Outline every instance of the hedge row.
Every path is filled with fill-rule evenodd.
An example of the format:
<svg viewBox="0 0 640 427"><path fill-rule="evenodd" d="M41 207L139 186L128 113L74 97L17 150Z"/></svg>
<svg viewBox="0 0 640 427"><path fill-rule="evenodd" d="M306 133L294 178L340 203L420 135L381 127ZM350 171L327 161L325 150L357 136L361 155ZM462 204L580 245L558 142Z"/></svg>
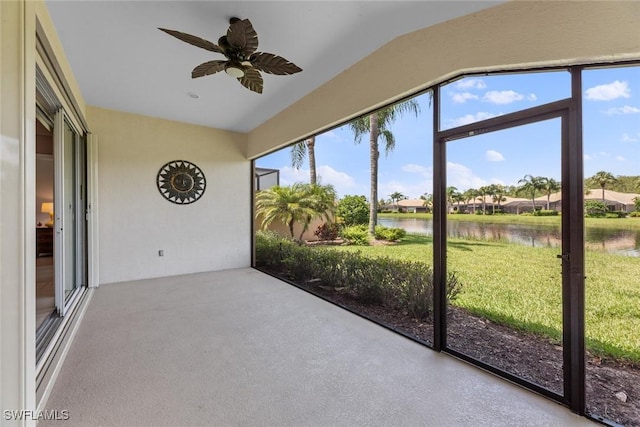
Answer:
<svg viewBox="0 0 640 427"><path fill-rule="evenodd" d="M328 248L302 246L273 234L259 232L256 237L256 266L299 284L305 283L342 289L361 302L371 304L381 305L394 310L400 310L420 319L429 319L433 309L433 272L430 266L419 262L404 261L387 258L368 258L357 252L343 252ZM447 294L451 300L460 290L460 284L455 276L450 274L447 281Z"/></svg>

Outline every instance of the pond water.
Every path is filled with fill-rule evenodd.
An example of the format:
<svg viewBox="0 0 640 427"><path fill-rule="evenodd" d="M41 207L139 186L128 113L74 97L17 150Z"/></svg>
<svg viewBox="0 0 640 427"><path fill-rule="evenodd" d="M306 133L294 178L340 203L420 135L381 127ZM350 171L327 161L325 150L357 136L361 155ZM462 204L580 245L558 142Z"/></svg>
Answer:
<svg viewBox="0 0 640 427"><path fill-rule="evenodd" d="M538 247L557 247L561 245L561 237L560 226L511 224L495 224L456 220L447 222L448 236L454 238L460 238L486 240L503 240L523 245ZM586 228L585 243L587 249L640 257L640 231L634 230L610 228ZM388 227L403 228L409 233L432 235L433 231L433 221L429 219L407 218L378 218L378 224Z"/></svg>

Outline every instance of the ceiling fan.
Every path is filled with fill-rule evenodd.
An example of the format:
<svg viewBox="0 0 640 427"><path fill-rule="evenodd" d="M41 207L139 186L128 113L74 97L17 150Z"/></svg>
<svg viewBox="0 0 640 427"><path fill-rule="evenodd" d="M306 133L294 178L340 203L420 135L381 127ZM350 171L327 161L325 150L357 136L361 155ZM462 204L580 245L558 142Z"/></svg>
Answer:
<svg viewBox="0 0 640 427"><path fill-rule="evenodd" d="M244 86L250 90L262 94L263 86L263 79L259 71L279 75L288 75L300 72L301 68L280 56L264 52L256 52L258 45L258 36L249 19L241 19L234 17L230 19L230 25L226 35L219 38L217 45L202 38L178 31L160 28L160 30L194 46L213 52L223 54L228 60L212 60L199 65L192 70L192 79L216 73L223 70L229 75L236 78Z"/></svg>

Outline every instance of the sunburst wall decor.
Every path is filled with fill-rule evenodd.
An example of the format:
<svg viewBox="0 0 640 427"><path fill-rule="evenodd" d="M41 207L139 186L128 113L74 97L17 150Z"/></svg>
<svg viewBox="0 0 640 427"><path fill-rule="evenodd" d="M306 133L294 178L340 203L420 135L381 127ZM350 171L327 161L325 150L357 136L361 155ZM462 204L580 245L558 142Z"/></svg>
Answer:
<svg viewBox="0 0 640 427"><path fill-rule="evenodd" d="M182 160L174 160L163 165L160 169L157 175L157 186L160 193L168 200L173 203L182 205L192 203L198 200L204 193L206 186L206 180L204 175L198 166L190 162Z"/></svg>

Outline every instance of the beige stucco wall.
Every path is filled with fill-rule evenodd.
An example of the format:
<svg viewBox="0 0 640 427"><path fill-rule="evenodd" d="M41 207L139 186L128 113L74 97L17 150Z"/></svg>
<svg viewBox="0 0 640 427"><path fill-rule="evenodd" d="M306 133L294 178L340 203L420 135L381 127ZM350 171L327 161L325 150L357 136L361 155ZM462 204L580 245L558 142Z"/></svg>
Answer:
<svg viewBox="0 0 640 427"><path fill-rule="evenodd" d="M302 240L309 241L317 241L318 237L314 234L318 227L327 221L318 218L312 221L309 225L307 231L302 234ZM273 221L265 230L273 231L284 237L290 238L290 232L288 227L289 226L280 221ZM294 225L294 238L298 239L303 229L303 225L297 221ZM263 230L262 223L262 217L258 215L254 223L254 231Z"/></svg>
<svg viewBox="0 0 640 427"><path fill-rule="evenodd" d="M638 31L640 8L637 1L513 1L463 17L398 37L249 133L248 156L253 158L359 115L374 107L380 106L464 72L524 68L547 65L557 65L615 61L629 59L640 59L640 39Z"/></svg>
<svg viewBox="0 0 640 427"><path fill-rule="evenodd" d="M242 134L88 106L87 113L89 123L98 140L99 227L100 284L105 283L250 266L250 191L251 183L250 162L245 159L242 149L245 139ZM193 204L177 205L164 199L156 187L156 177L159 170L165 163L174 160L185 160L196 164L204 173L207 184L203 196ZM158 255L159 249L164 251L163 258Z"/></svg>

